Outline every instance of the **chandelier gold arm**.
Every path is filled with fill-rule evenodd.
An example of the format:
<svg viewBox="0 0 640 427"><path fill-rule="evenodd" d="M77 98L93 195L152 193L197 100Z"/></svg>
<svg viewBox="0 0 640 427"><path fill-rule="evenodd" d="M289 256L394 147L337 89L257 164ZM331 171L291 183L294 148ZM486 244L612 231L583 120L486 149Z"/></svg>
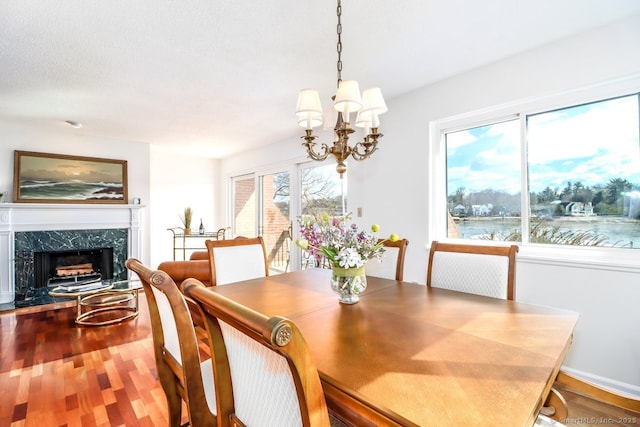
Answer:
<svg viewBox="0 0 640 427"><path fill-rule="evenodd" d="M364 137L364 140L356 143L353 147L349 146L349 135L356 132L346 123L339 120L334 130L337 140L330 146L324 142L321 146L322 151L319 152L315 150L317 136L313 135L313 130L308 128L305 132L305 136L300 137L306 141L302 145L306 147L308 155L311 159L318 161L323 161L331 154L336 159L337 163L336 169L341 176L346 171L347 167L344 161L350 156L358 161L362 161L370 157L377 149L378 139L382 137L377 128L372 128L370 134Z"/></svg>
<svg viewBox="0 0 640 427"><path fill-rule="evenodd" d="M306 141L301 144L306 147L307 152L310 158L317 161L322 161L326 159L330 153L330 149L324 142L321 147L323 151L319 153L315 151L314 146L317 144L313 141L318 138L313 133L312 129L307 129L305 132L305 136L300 137Z"/></svg>
<svg viewBox="0 0 640 427"><path fill-rule="evenodd" d="M363 141L357 143L353 148L351 154L354 159L358 161L362 161L370 157L377 149L378 139L384 135L379 133L377 128L372 128L370 134L364 137Z"/></svg>

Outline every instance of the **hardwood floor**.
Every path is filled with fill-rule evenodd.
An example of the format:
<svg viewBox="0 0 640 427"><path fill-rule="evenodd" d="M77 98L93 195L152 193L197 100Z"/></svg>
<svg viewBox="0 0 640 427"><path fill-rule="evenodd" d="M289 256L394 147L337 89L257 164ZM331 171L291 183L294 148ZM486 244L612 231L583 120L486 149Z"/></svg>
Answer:
<svg viewBox="0 0 640 427"><path fill-rule="evenodd" d="M634 412L620 408L604 403L561 384L556 383L555 388L559 390L566 400L568 405L569 413L567 419L564 420L564 424L571 427L599 427L604 425L611 426L640 426L640 413Z"/></svg>
<svg viewBox="0 0 640 427"><path fill-rule="evenodd" d="M0 313L0 423L0 427L125 426L167 426L167 415L165 396L157 379L146 299L140 294L140 314L137 318L120 324L102 327L83 327L75 325L75 303L61 303ZM569 405L567 425L583 427L596 426L640 426L640 414L624 410L602 403L557 384Z"/></svg>
<svg viewBox="0 0 640 427"><path fill-rule="evenodd" d="M0 314L0 345L2 355L0 362L0 427L33 426L37 427L60 426L167 426L167 413L165 397L157 377L146 301L141 293L140 315L135 319L115 325L103 327L83 327L75 325L75 303L65 303L19 310Z"/></svg>

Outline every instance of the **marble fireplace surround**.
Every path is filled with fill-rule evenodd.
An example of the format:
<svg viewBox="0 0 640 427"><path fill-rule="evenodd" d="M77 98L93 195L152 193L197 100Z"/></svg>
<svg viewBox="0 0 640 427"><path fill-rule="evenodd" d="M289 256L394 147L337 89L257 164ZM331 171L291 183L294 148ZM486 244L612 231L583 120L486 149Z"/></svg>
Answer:
<svg viewBox="0 0 640 427"><path fill-rule="evenodd" d="M112 236L124 236L126 240L126 253L119 258L134 257L142 259L141 205L63 204L2 203L0 207L0 304L13 302L16 296L16 263L16 240L18 236L20 241L17 246L22 245L23 237L30 234L24 232L38 232L33 234L40 237L49 235L72 237L75 229L82 236L92 239L98 237L102 239ZM113 262L123 262L120 258Z"/></svg>

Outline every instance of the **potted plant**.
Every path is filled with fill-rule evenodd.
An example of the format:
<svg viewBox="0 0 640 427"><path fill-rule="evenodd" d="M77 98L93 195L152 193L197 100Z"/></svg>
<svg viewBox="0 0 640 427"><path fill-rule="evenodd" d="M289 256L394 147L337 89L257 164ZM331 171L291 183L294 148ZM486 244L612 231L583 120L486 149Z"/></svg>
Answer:
<svg viewBox="0 0 640 427"><path fill-rule="evenodd" d="M193 213L192 208L188 207L187 206L184 210L183 216L181 217L180 218L182 222L184 228L183 229L185 235L187 235L191 233L191 224Z"/></svg>

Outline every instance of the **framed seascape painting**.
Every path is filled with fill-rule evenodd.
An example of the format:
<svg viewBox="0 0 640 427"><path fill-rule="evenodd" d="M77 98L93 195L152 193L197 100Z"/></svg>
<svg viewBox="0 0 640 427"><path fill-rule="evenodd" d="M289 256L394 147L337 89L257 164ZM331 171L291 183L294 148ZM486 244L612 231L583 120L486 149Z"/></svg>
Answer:
<svg viewBox="0 0 640 427"><path fill-rule="evenodd" d="M56 154L21 151L15 150L14 155L14 202L25 203L70 203L121 204L127 203L127 161Z"/></svg>

